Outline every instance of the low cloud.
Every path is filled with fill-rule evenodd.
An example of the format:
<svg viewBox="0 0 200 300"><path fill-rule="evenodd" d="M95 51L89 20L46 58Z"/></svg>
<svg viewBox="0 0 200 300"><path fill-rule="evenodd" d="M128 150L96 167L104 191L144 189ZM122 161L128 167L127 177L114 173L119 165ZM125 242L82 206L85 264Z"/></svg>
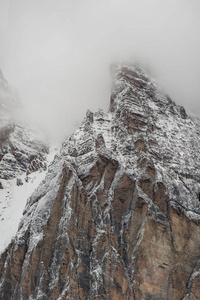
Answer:
<svg viewBox="0 0 200 300"><path fill-rule="evenodd" d="M192 111L200 112L200 87L199 83L200 73L200 4L198 0L171 0L167 1L155 0L106 0L99 1L85 0L17 0L0 0L2 18L0 22L0 41L2 46L0 50L0 66L6 78L18 89L23 104L26 108L26 117L34 126L38 125L52 140L62 140L78 127L84 116L87 109L95 111L101 108L108 111L110 95L110 77L109 68L112 63L121 62L141 62L161 84L166 91L176 103L189 107Z"/></svg>

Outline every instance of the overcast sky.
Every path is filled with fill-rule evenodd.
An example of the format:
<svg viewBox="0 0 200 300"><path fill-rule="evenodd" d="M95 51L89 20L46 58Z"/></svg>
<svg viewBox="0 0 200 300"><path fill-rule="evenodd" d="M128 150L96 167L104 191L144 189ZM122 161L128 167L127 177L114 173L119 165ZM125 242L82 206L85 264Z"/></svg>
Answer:
<svg viewBox="0 0 200 300"><path fill-rule="evenodd" d="M96 111L100 108L108 110L110 94L110 64L117 62L138 62L144 64L161 84L176 103L190 107L200 113L200 0L62 0L0 0L0 67L8 81L18 89L22 102L27 109L27 118L36 124L53 139L62 139L76 129L84 117L86 110Z"/></svg>

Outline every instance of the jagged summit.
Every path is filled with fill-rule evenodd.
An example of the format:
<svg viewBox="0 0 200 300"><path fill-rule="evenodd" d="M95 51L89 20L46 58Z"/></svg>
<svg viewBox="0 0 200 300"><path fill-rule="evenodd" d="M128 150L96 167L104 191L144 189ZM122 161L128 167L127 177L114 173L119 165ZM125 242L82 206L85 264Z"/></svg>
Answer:
<svg viewBox="0 0 200 300"><path fill-rule="evenodd" d="M200 165L198 146L200 141L199 136L199 128L187 115L183 107L176 105L144 71L139 66L131 67L123 65L117 68L115 72L115 80L112 93L110 109L107 115L101 110L95 114L88 112L86 117L82 125L63 145L62 154L78 157L80 161L80 166L83 167L85 157L92 156L96 157L99 151L102 151L111 158L116 158L131 176L138 178L141 173L141 165L138 163L141 157L156 170L154 180L155 184L159 179L168 186L168 190L170 194L170 203L176 203L186 213L198 218L200 211L198 196L198 192L200 185L199 179L200 177L199 169ZM88 172L87 162L85 166L86 173ZM189 182L190 188L185 187ZM170 179L174 177L176 181Z"/></svg>
<svg viewBox="0 0 200 300"><path fill-rule="evenodd" d="M177 114L184 118L186 117L186 113L184 108L175 104L170 98L161 88L158 84L153 78L149 76L141 66L137 65L130 66L123 64L114 68L113 73L114 80L113 81L112 96L111 94L110 112L116 109L124 102L124 106L129 107L133 109L137 109L137 106L148 106L152 107L152 102L157 106L157 110L162 113L168 113L166 112ZM136 107L132 106L135 105Z"/></svg>
<svg viewBox="0 0 200 300"><path fill-rule="evenodd" d="M142 299L166 300L189 299L191 294L200 295L198 282L200 275L199 263L200 257L200 204L199 199L200 177L200 156L199 152L200 142L199 128L187 115L182 107L176 105L140 67L120 65L116 70L109 113L105 113L101 110L95 113L88 111L82 125L63 143L61 151L50 165L45 179L28 200L17 234L1 257L0 264L0 274L1 278L0 297L7 300L85 299L137 300Z"/></svg>

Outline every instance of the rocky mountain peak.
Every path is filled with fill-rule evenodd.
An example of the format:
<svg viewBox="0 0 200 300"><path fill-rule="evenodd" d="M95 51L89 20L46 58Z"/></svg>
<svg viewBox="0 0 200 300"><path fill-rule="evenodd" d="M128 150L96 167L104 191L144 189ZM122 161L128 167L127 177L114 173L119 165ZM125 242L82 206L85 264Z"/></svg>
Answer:
<svg viewBox="0 0 200 300"><path fill-rule="evenodd" d="M186 113L184 108L177 105L173 102L167 94L165 94L158 84L153 78L149 76L141 66L137 65L130 66L123 64L113 68L113 85L111 99L110 107L110 111L114 111L123 108L137 111L137 107L149 108L149 109L154 108L154 110L148 110L152 113L155 109L159 113L171 113L184 118L186 117Z"/></svg>
<svg viewBox="0 0 200 300"><path fill-rule="evenodd" d="M199 199L200 177L200 163L199 150L200 142L199 127L188 117L183 108L175 104L140 67L121 65L116 68L109 113L105 113L101 110L95 113L88 111L82 125L63 143L61 151L50 165L45 179L29 198L16 236L1 257L0 264L0 272L1 280L0 295L4 300L33 299L41 300L50 299L110 299L114 300L139 299L165 300L190 299L190 295L199 295L200 227L200 203Z"/></svg>

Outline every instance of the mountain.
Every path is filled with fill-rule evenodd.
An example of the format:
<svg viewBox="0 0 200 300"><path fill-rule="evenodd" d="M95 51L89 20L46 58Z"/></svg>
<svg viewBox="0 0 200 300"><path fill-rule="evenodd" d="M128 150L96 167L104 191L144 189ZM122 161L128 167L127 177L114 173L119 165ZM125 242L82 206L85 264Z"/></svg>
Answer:
<svg viewBox="0 0 200 300"><path fill-rule="evenodd" d="M60 152L49 165L47 175L27 201L17 234L2 254L0 260L0 298L5 300L88 299L132 299L155 300L200 299L200 157L199 153L200 141L200 128L187 114L184 108L177 105L161 90L156 82L139 66L121 65L113 68L114 79L109 112L105 113L100 110L96 113L88 111L82 125L63 144Z"/></svg>
<svg viewBox="0 0 200 300"><path fill-rule="evenodd" d="M3 76L2 72L0 70L0 225L1 231L0 252L7 246L11 239L16 233L17 229L27 198L34 190L43 178L46 172L47 166L47 159L48 147L42 140L38 133L17 120L17 115L21 108L20 99L17 92L7 81Z"/></svg>
<svg viewBox="0 0 200 300"><path fill-rule="evenodd" d="M6 80L3 76L2 72L0 70L0 168L1 172L0 175L0 179L9 179L14 178L18 175L22 174L23 172L27 172L27 175L36 170L40 168L45 168L44 159L45 155L48 151L48 147L43 143L36 132L24 125L19 123L16 119L17 114L21 107L20 100L17 92Z"/></svg>

